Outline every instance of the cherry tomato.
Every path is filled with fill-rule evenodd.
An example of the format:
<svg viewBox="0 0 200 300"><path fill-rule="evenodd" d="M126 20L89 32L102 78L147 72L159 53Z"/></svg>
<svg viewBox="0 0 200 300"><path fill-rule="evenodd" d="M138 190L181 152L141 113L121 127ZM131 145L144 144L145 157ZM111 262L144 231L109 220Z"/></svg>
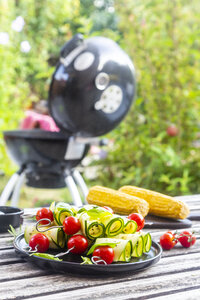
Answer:
<svg viewBox="0 0 200 300"><path fill-rule="evenodd" d="M113 208L111 208L107 206L103 206L103 208L107 210L111 213L113 214L114 213L112 209Z"/></svg>
<svg viewBox="0 0 200 300"><path fill-rule="evenodd" d="M52 222L54 220L53 213L50 209L46 208L42 208L38 210L36 216L36 220L38 221L44 218L48 219ZM45 221L41 221L40 224L46 225L50 222L43 220Z"/></svg>
<svg viewBox="0 0 200 300"><path fill-rule="evenodd" d="M173 240L176 245L178 243L178 239L179 235L176 233L172 233L171 231L167 231L167 233L169 233L173 235L174 239L175 240Z"/></svg>
<svg viewBox="0 0 200 300"><path fill-rule="evenodd" d="M81 224L78 218L71 216L68 217L67 216L63 222L63 229L66 234L71 235L72 235L78 232L81 228Z"/></svg>
<svg viewBox="0 0 200 300"><path fill-rule="evenodd" d="M100 259L104 260L107 264L111 264L113 262L114 258L114 252L113 248L112 248L108 246L100 246L98 247L94 250L93 255L94 256L100 257ZM99 264L101 264L100 262Z"/></svg>
<svg viewBox="0 0 200 300"><path fill-rule="evenodd" d="M29 246L33 249L31 250L37 250L37 252L46 252L48 250L49 246L49 241L47 237L43 234L42 233L38 233L38 234L33 235L30 240L29 242Z"/></svg>
<svg viewBox="0 0 200 300"><path fill-rule="evenodd" d="M171 232L167 232L163 234L160 238L160 244L163 249L168 250L172 249L177 243L177 241L173 233Z"/></svg>
<svg viewBox="0 0 200 300"><path fill-rule="evenodd" d="M73 236L68 240L67 245L68 249L74 248L69 252L76 254L82 254L86 250L88 246L88 242L86 238L84 236L80 235L75 235Z"/></svg>
<svg viewBox="0 0 200 300"><path fill-rule="evenodd" d="M133 213L129 215L128 218L129 219L135 221L137 224L137 231L139 231L144 227L145 223L144 217L140 214L138 213Z"/></svg>
<svg viewBox="0 0 200 300"><path fill-rule="evenodd" d="M188 248L192 246L196 242L196 238L195 235L188 231L183 231L179 236L178 241L179 239L179 241L183 247Z"/></svg>

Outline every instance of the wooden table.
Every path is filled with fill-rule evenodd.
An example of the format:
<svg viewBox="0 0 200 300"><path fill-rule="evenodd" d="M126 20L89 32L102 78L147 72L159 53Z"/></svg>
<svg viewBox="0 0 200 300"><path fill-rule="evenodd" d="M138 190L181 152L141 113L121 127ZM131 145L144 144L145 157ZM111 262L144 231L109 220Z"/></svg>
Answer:
<svg viewBox="0 0 200 300"><path fill-rule="evenodd" d="M178 300L181 299L200 299L200 244L198 238L195 245L190 248L183 248L178 245L173 249L169 251L163 251L161 260L156 264L150 268L138 273L124 276L106 277L93 277L67 274L53 274L48 271L42 270L30 264L16 255L12 245L12 238L8 233L0 234L0 299L40 299L44 300L67 299L137 299L155 299L159 300L172 299ZM187 203L192 211L200 211L200 195L194 195L196 196L178 197ZM162 232L167 230L158 230L153 229L154 240L157 241ZM200 229L200 221L193 221L193 227L196 230ZM31 212L28 209L24 212Z"/></svg>

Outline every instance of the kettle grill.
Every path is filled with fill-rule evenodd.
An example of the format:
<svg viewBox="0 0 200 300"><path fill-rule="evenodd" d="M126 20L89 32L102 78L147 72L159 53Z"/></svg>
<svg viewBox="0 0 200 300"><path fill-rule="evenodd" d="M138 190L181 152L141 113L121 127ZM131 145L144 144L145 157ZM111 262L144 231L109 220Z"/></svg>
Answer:
<svg viewBox="0 0 200 300"><path fill-rule="evenodd" d="M86 198L88 191L87 187L81 175L76 168L88 152L90 145L99 143L99 136L106 134L117 126L125 116L129 110L133 100L135 92L135 78L134 67L128 55L113 41L104 37L94 37L84 40L82 34L78 34L65 44L61 50L59 62L53 75L49 91L49 97L48 101L50 113L60 130L59 132L51 132L38 129L4 131L4 138L7 148L8 153L13 161L19 166L19 170L11 176L1 195L0 201L0 205L5 205L7 201L11 198L11 206L17 206L21 187L24 182L29 186L37 188L61 188L67 186L69 190L74 204L79 206L86 202Z"/></svg>

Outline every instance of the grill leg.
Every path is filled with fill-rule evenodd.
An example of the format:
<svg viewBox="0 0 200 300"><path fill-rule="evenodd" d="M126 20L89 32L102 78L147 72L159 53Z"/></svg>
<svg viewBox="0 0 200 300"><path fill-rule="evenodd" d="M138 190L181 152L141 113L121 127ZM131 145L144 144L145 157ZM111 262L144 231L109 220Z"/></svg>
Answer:
<svg viewBox="0 0 200 300"><path fill-rule="evenodd" d="M66 184L69 190L73 200L73 203L77 206L82 206L83 204L77 187L72 176L71 175L67 175L65 179Z"/></svg>
<svg viewBox="0 0 200 300"><path fill-rule="evenodd" d="M18 180L20 176L20 174L16 173L12 175L5 187L1 195L0 200L0 205L2 206L6 205L7 201L8 201L10 196L13 191L14 188L17 183Z"/></svg>
<svg viewBox="0 0 200 300"><path fill-rule="evenodd" d="M11 206L17 206L18 204L20 193L20 191L25 179L25 172L23 172L19 177L17 182L14 188L13 193L11 200Z"/></svg>
<svg viewBox="0 0 200 300"><path fill-rule="evenodd" d="M83 178L79 172L78 170L74 170L72 174L72 175L75 180L75 181L78 185L79 186L84 197L84 201L85 205L87 203L86 198L88 194L88 189Z"/></svg>

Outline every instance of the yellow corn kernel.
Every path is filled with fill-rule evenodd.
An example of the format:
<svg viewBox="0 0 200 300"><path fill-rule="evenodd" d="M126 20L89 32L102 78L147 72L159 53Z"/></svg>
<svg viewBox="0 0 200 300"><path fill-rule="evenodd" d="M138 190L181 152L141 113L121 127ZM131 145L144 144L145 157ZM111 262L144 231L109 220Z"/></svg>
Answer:
<svg viewBox="0 0 200 300"><path fill-rule="evenodd" d="M189 210L188 206L183 202L179 200L177 200L172 197L153 191L133 186L124 186L119 189L120 193L121 192L127 193L129 195L141 198L145 200L149 203L149 213L154 215L159 216L170 218L180 219L184 219L188 216L190 211Z"/></svg>
<svg viewBox="0 0 200 300"><path fill-rule="evenodd" d="M88 203L90 204L94 204L100 206L108 206L112 208L115 213L121 214L125 214L126 215L135 212L139 213L144 216L148 215L149 208L149 204L144 200L140 198L133 196L131 196L125 193L121 192L108 188L100 186L95 186L91 188L90 189L87 198Z"/></svg>

